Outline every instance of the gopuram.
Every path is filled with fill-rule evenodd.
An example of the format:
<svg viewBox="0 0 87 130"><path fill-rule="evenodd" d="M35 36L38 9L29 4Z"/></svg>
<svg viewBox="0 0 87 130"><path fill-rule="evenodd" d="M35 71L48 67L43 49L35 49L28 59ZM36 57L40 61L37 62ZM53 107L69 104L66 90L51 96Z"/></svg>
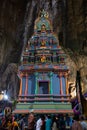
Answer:
<svg viewBox="0 0 87 130"><path fill-rule="evenodd" d="M40 12L39 17L36 19L34 27L34 33L26 45L26 46L23 51L21 65L20 65L18 70L18 74L20 78L20 89L18 98L18 102L14 111L14 113L28 113L33 112L37 114L44 113L73 113L72 108L72 106L70 100L70 96L68 92L68 78L69 70L65 62L66 56L64 52L60 46L59 43L57 36L54 34L51 21L49 20L49 16L47 12L43 10L44 11Z"/></svg>

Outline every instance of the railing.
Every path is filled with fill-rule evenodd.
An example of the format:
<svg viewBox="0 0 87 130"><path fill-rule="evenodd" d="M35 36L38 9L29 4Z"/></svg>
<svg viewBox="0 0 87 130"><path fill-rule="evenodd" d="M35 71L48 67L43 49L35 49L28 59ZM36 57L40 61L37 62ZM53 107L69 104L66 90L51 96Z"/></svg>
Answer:
<svg viewBox="0 0 87 130"><path fill-rule="evenodd" d="M70 102L70 95L59 95L45 94L39 94L35 95L26 95L28 96L23 95L19 95L18 102Z"/></svg>

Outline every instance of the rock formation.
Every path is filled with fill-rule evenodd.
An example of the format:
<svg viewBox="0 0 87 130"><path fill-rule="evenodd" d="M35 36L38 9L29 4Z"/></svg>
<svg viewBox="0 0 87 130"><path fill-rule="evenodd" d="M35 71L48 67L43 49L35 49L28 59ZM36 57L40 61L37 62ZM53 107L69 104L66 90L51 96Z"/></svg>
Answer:
<svg viewBox="0 0 87 130"><path fill-rule="evenodd" d="M67 58L67 63L69 66L71 71L70 74L70 80L75 81L76 75L76 70L79 69L81 70L81 76L83 88L87 87L87 55L86 57L87 51L87 1L85 0L34 0L1 0L0 3L0 89L7 89L9 83L9 87L15 90L15 88L19 87L19 83L18 79L17 74L14 70L14 68L16 68L20 62L20 58L22 53L22 51L31 35L33 34L34 22L38 15L41 9L43 9L43 8L48 11L52 20L54 32L58 34L60 45L66 50ZM10 80L8 80L9 76L10 74ZM14 95L16 96L15 93L14 91Z"/></svg>

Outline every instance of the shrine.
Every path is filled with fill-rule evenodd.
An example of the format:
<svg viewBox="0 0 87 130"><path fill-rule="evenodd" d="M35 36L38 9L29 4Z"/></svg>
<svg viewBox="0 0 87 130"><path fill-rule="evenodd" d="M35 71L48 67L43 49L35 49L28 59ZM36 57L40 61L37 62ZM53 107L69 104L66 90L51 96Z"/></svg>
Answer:
<svg viewBox="0 0 87 130"><path fill-rule="evenodd" d="M41 113L73 113L72 106L70 102L70 96L68 92L68 78L69 70L67 65L66 67L66 61L65 63L66 56L62 48L59 44L58 38L57 37L53 31L52 24L50 20L49 15L45 10L41 11L38 17L35 22L34 29L34 33L27 43L25 49L24 47L23 53L21 59L21 64L19 67L18 71L18 75L20 78L20 89L17 103L16 108L13 113L28 113L33 112L38 114Z"/></svg>

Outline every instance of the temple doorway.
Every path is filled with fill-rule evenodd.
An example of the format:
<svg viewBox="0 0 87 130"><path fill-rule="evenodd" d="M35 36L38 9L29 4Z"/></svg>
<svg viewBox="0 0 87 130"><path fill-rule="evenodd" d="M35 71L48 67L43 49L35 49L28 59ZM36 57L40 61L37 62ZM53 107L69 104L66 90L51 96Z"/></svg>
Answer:
<svg viewBox="0 0 87 130"><path fill-rule="evenodd" d="M49 94L49 82L47 81L40 81L39 84L39 94Z"/></svg>

